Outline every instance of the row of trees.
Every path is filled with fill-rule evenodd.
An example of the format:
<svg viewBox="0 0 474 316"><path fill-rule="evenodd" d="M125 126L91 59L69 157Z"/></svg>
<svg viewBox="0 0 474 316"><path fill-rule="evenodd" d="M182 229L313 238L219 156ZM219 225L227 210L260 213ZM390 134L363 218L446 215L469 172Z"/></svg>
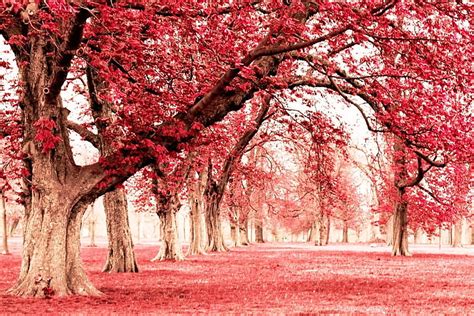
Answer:
<svg viewBox="0 0 474 316"><path fill-rule="evenodd" d="M13 53L18 75L13 82L16 95L4 95L0 131L5 143L4 150L18 165L25 224L22 266L18 281L9 293L25 296L42 296L45 282L57 295L99 295L82 268L79 252L80 225L86 207L104 193L111 238L108 269L134 268L134 255L125 251L132 244L127 229L121 184L143 168L149 167L163 222L170 222L177 205L178 184L170 178L189 179L189 160L206 157L200 164L207 167L207 180L203 192L207 217L209 249L225 250L216 221L225 188L233 169L261 122L294 101L317 107L319 96L331 94L359 111L369 130L386 135L387 148L393 147L393 176L386 188L396 186L394 227L399 227L394 240L394 254L406 255L407 212L412 192L422 191L434 196L436 192L420 186L434 169L449 165L466 166L472 158L470 59L473 44L470 35L469 5L458 2L422 1L411 3L394 0L383 1L333 2L308 0L292 1L151 1L24 1L3 1L0 5L0 32ZM70 131L76 132L98 149L100 159L87 165L75 164ZM331 169L315 172L319 203L329 203L331 186L325 184L321 177L333 173ZM78 107L65 106L65 92L69 83L82 104ZM305 127L315 139L320 121L311 116ZM0 66L12 72L11 62L2 60ZM214 173L217 157L225 161ZM290 132L295 123L288 119L285 124ZM321 154L330 149L325 146L314 149ZM234 122L227 114L238 111ZM219 155L221 148L227 148L226 157ZM83 121L75 120L79 113Z"/></svg>

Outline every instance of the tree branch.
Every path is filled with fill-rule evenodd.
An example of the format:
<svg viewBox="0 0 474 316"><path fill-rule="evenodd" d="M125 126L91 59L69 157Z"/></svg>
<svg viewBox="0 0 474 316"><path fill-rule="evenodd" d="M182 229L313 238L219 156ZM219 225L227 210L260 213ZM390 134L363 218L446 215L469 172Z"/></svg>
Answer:
<svg viewBox="0 0 474 316"><path fill-rule="evenodd" d="M100 147L100 140L99 135L96 134L89 130L85 127L77 123L71 121L67 121L66 123L66 127L80 135L83 139L89 142L95 147L99 149Z"/></svg>

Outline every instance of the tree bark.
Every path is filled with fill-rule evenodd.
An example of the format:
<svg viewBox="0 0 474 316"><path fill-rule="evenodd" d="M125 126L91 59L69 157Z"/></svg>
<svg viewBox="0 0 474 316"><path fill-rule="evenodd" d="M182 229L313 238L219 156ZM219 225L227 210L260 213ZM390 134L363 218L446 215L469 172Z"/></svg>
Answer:
<svg viewBox="0 0 474 316"><path fill-rule="evenodd" d="M229 251L224 241L220 216L219 208L219 204L217 198L217 194L214 193L207 197L206 210L206 219L207 237L208 243L205 251L214 252L220 252Z"/></svg>
<svg viewBox="0 0 474 316"><path fill-rule="evenodd" d="M462 232L463 222L463 218L461 218L457 220L453 226L453 233L452 246L455 247L462 247Z"/></svg>
<svg viewBox="0 0 474 316"><path fill-rule="evenodd" d="M263 227L263 220L260 220L256 219L255 222L255 242L258 243L263 243L265 242L264 238Z"/></svg>
<svg viewBox="0 0 474 316"><path fill-rule="evenodd" d="M103 272L138 272L138 268L135 257L128 216L126 195L123 189L119 188L105 194L104 199L104 207L106 214L106 219L108 242L108 253L105 265L104 264Z"/></svg>
<svg viewBox="0 0 474 316"><path fill-rule="evenodd" d="M67 195L67 187L62 190L57 188L48 192L34 191L32 197L32 209L26 214L25 223L25 231L20 275L17 283L7 292L12 295L35 297L48 297L54 295L61 296L72 295L97 295L101 294L89 281L84 271L80 257L80 231L82 216L87 206L84 202L75 203L75 199Z"/></svg>
<svg viewBox="0 0 474 316"><path fill-rule="evenodd" d="M189 200L191 208L190 215L191 230L190 237L190 243L187 255L196 255L205 254L204 246L203 233L203 227L202 208L203 200L202 192L203 180L203 171L197 176L199 176L194 187L194 189L190 196Z"/></svg>
<svg viewBox="0 0 474 316"><path fill-rule="evenodd" d="M343 235L342 242L344 243L348 243L348 229L349 229L347 220L344 220L343 223Z"/></svg>
<svg viewBox="0 0 474 316"><path fill-rule="evenodd" d="M397 200L395 212L393 219L393 235L392 256L409 256L411 255L408 250L408 224L407 213L408 203L402 199L403 195L403 192L400 192L398 202Z"/></svg>
<svg viewBox="0 0 474 316"><path fill-rule="evenodd" d="M0 215L2 231L2 250L1 254L5 255L9 255L8 243L8 239L7 218L6 206L5 197L3 193L3 192L0 192L0 205L1 203Z"/></svg>
<svg viewBox="0 0 474 316"><path fill-rule="evenodd" d="M162 236L162 244L157 255L151 261L173 260L178 261L184 260L184 256L182 250L181 245L178 238L178 234L176 218L176 214L179 208L174 207L165 211L156 212L160 220ZM179 202L177 205L179 206Z"/></svg>
<svg viewBox="0 0 474 316"><path fill-rule="evenodd" d="M327 224L326 233L324 241L324 245L328 245L329 243L331 228L331 219L329 215L327 217Z"/></svg>
<svg viewBox="0 0 474 316"><path fill-rule="evenodd" d="M241 231L240 224L240 212L238 207L232 207L232 209L233 219L235 223L231 227L233 240L234 240L235 247L241 247L242 245Z"/></svg>
<svg viewBox="0 0 474 316"><path fill-rule="evenodd" d="M421 242L421 238L423 234L423 230L419 227L418 227L415 232L414 239L414 243L416 244L420 244Z"/></svg>

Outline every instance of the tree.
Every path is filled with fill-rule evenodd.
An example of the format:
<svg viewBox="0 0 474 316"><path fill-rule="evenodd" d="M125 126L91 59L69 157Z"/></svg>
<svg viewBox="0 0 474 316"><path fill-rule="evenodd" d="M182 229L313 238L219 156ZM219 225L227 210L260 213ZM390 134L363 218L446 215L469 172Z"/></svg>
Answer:
<svg viewBox="0 0 474 316"><path fill-rule="evenodd" d="M0 6L0 32L14 53L19 73L19 102L13 105L18 111L22 129L21 143L25 156L25 167L30 177L31 200L26 203L25 221L26 225L22 267L18 281L9 293L26 296L65 295L99 295L84 273L79 256L79 228L85 208L99 196L111 191L143 167L164 160L163 151L177 151L201 130L223 119L228 112L238 110L260 90L293 88L293 99L304 93L297 87L311 87L308 92L314 94L314 88L340 94L347 102L352 101L369 123L374 121L400 136L410 148L417 147L425 157L439 149L469 152L470 142L457 143L453 125L459 133L465 133L469 126L462 96L469 90L469 60L472 44L467 31L469 15L469 5L442 2L413 4L397 1L348 3L340 2L316 3L312 1L256 2L241 1L203 3L199 1L173 3L114 1L43 1L32 2L4 1ZM97 162L86 166L76 166L70 144L68 122L70 113L62 102L61 89L68 78L82 77L88 65L92 66L107 84L93 96L112 105L117 117L106 127L114 148ZM403 99L399 91L417 87L417 98ZM362 59L356 58L354 46L370 50ZM110 118L90 119L94 127ZM309 71L301 77L299 70L304 64ZM365 112L357 101L362 100L369 110ZM444 129L445 121L453 124ZM292 97L283 91L281 97ZM430 104L444 104L436 108Z"/></svg>

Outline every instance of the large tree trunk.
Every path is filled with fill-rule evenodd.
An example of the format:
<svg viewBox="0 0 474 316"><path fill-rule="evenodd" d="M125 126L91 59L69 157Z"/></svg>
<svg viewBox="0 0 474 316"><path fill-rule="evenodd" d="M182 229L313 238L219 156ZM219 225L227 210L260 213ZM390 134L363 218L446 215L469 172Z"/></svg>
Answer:
<svg viewBox="0 0 474 316"><path fill-rule="evenodd" d="M263 224L263 220L260 220L256 219L255 222L255 242L258 243L264 243L265 241L264 242Z"/></svg>
<svg viewBox="0 0 474 316"><path fill-rule="evenodd" d="M205 182L203 178L203 172L201 172L197 181L196 182L195 187L193 191L190 195L189 202L191 207L190 214L190 225L191 223L190 232L190 243L187 255L196 255L205 254L204 245L203 226L202 207L203 201L202 190L202 186Z"/></svg>
<svg viewBox="0 0 474 316"><path fill-rule="evenodd" d="M158 254L150 261L165 260L172 260L179 261L184 260L184 256L182 250L181 245L178 238L178 234L176 218L176 213L179 209L173 208L165 211L161 211L157 213L160 220L162 236L162 246L161 244Z"/></svg>
<svg viewBox="0 0 474 316"><path fill-rule="evenodd" d="M104 207L106 214L107 231L108 241L108 255L102 272L138 272L138 268L135 257L128 217L126 194L123 189L119 188L105 194L104 199Z"/></svg>
<svg viewBox="0 0 474 316"><path fill-rule="evenodd" d="M308 242L310 242L315 245L318 238L318 222L315 220L312 224L310 229L308 238Z"/></svg>
<svg viewBox="0 0 474 316"><path fill-rule="evenodd" d="M393 219L393 235L392 256L409 256L411 255L408 250L408 224L407 213L408 203L402 199L403 195L403 192L399 194L400 199L397 202L395 212Z"/></svg>
<svg viewBox="0 0 474 316"><path fill-rule="evenodd" d="M228 251L228 249L224 242L221 222L219 208L215 194L210 197L210 199L206 205L206 218L207 238L208 242L206 250L210 252L219 252Z"/></svg>
<svg viewBox="0 0 474 316"><path fill-rule="evenodd" d="M21 271L18 281L8 292L14 295L22 296L47 297L54 295L62 296L69 295L100 295L99 291L90 283L84 271L80 257L80 231L82 216L87 206L84 202L75 203L76 199L67 195L67 187L56 188L46 191L33 191L31 210L25 214L25 232L24 236Z"/></svg>

